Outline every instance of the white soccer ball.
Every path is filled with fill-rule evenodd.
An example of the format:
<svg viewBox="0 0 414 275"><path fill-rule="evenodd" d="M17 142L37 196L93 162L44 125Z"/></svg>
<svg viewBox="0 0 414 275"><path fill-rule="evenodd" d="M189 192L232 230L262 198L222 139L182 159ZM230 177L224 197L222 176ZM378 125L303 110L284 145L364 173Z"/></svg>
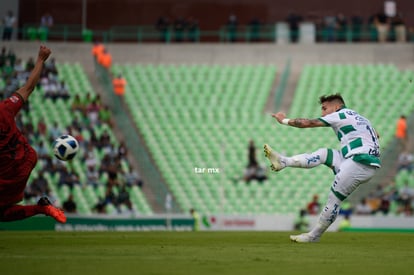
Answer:
<svg viewBox="0 0 414 275"><path fill-rule="evenodd" d="M63 161L73 160L79 149L79 145L78 142L73 136L69 135L63 135L59 137L53 142L53 151L55 156L59 159Z"/></svg>

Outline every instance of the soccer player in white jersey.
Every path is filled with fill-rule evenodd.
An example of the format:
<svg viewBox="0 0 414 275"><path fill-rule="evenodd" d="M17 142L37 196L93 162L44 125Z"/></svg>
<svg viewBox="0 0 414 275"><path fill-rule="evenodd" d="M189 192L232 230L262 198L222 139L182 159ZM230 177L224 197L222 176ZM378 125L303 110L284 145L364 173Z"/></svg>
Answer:
<svg viewBox="0 0 414 275"><path fill-rule="evenodd" d="M334 95L322 96L318 99L321 105L322 117L314 119L299 118L293 119L288 119L284 113L280 112L272 115L280 124L300 128L325 127L331 127L334 131L341 143L341 149L339 150L324 148L319 149L312 153L301 154L290 157L283 156L272 149L269 145L265 144L264 147L265 156L271 161L271 169L274 171L280 171L286 167L311 168L323 164L331 168L335 174L335 178L330 189L327 202L320 215L318 221L315 226L310 232L297 235L291 235L290 239L295 242L307 243L310 242L318 242L322 235L335 220L339 211L341 203L361 184L368 182L374 175L377 169L380 168L380 148L378 140L379 137L368 119L362 116L355 111L346 107L343 99L340 94L332 94Z"/></svg>

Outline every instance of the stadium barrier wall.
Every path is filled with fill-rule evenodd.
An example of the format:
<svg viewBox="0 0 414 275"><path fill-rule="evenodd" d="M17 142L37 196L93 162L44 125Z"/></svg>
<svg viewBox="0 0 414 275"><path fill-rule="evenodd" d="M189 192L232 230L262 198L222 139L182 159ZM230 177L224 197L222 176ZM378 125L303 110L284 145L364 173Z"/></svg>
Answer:
<svg viewBox="0 0 414 275"><path fill-rule="evenodd" d="M60 224L48 217L35 217L20 221L0 223L0 231L5 230L27 231L32 230L65 231L189 231L193 230L194 220L192 217L184 215L154 215L150 217L133 217L105 216L99 215L86 217L82 216L73 215L68 217L66 224ZM289 231L293 230L295 215L258 215L254 216L244 215L208 215L201 218L199 222L201 231ZM350 216L351 227L346 230L351 231L381 231L414 232L414 217L394 216ZM343 218L341 215L327 231L337 231ZM309 216L310 228L317 222L318 216Z"/></svg>

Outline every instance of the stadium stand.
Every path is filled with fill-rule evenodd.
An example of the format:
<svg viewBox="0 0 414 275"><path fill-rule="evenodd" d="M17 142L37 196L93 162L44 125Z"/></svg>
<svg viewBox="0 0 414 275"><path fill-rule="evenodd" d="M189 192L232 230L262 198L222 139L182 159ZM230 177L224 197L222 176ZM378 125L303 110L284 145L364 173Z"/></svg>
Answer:
<svg viewBox="0 0 414 275"><path fill-rule="evenodd" d="M185 59L184 47L159 47L156 51L160 59L145 46L138 55L147 65L135 65L134 61L120 58L123 64L114 66L114 72L122 72L130 84L126 96L130 111L140 132L144 138L149 151L184 213L192 206L202 213L272 213L294 213L308 202L314 193L318 193L322 202L331 182L332 176L324 166L311 171L301 170L285 170L278 174L269 173L269 180L261 184L254 181L248 186L240 178L247 163L247 142L252 138L258 146L258 155L260 163L266 163L260 149L260 144L269 143L283 153L290 154L316 149L322 146L337 147L337 142L331 132L320 129L310 129L302 132L277 126L267 113L263 112L277 74L274 65L259 65L252 61L250 66L243 55L237 54L237 60L242 59L244 65L235 65L236 59L231 50L219 46L213 50L224 54L215 56L206 47L200 46L200 51L207 51L210 61L203 65L167 65L168 62L178 62L183 60L190 64L195 63ZM402 109L406 113L412 113L412 85L409 80L414 76L412 71L400 69L390 63L373 62L381 53L380 48L375 47L377 55L370 56L364 53L368 46L361 46L361 51L356 51L353 64L341 56L334 63L326 64L332 56L317 54L324 64L318 65L299 66L297 60L293 59L293 67L300 75L288 116L319 116L317 97L321 94L339 91L344 94L349 106L357 109L372 120L381 136L383 152L391 146L394 121ZM66 106L60 99L55 105L44 104L38 112L42 118L51 112L65 122L65 118L55 111ZM75 191L82 194L86 205L96 190L89 188ZM220 173L195 174L195 167L206 168L220 168ZM64 186L60 188L52 185L58 197L66 197L71 190ZM117 58L121 52L130 52L126 45L111 48ZM351 55L351 48L345 48L340 51ZM305 52L311 56L316 55L311 48ZM232 65L216 64L222 59ZM323 45L317 48L323 52L329 50ZM303 50L298 50L294 55L302 57ZM67 83L76 87L82 84L71 84L69 79ZM105 189L100 188L98 193L102 195ZM140 198L143 193L130 196ZM74 57L79 58L79 54L74 50ZM59 45L63 51L67 45ZM151 63L150 58L155 59L157 63ZM47 175L55 181L54 175ZM271 60L267 64L277 64ZM24 117L26 122L32 118ZM72 80L77 82L77 76Z"/></svg>
<svg viewBox="0 0 414 275"><path fill-rule="evenodd" d="M109 124L100 122L92 126L92 129L83 124L87 119L86 114L78 110L71 110L71 105L75 96L79 96L81 101L85 101L89 96L92 101L98 98L91 85L82 67L79 63L61 63L57 65L59 79L64 79L67 83L70 91L71 99L66 101L61 99L53 100L44 98L44 92L42 87L38 87L30 99L30 109L29 113L24 113L22 119L26 123L31 123L36 127L40 121L44 121L48 130L51 128L56 121L58 127L64 132L72 125L75 119L82 124L83 129L78 132L81 141L81 145L91 142L91 135L95 135L99 140L105 133L109 135L110 141L115 150L120 144ZM77 206L78 213L82 215L88 215L94 213L94 208L100 199L105 197L106 187L108 184L108 177L106 173L101 173L99 184L96 188L87 184L87 168L84 155L87 151L86 145L83 145L77 157L70 162L61 165L68 167L69 173L78 175L80 184L74 184L72 188L67 185L63 185L59 186L60 175L51 171L45 172L45 176L48 181L51 194L56 200L57 205L61 205L72 192ZM148 215L153 212L138 186L134 185L128 188L128 190L133 207L134 214ZM121 178L120 183L125 184L124 174L128 171L130 165L126 158L121 159L120 168L117 175ZM119 210L111 203L106 204L106 213L112 214L123 213L127 212L125 205L121 205ZM96 166L99 168L99 164L107 153L104 148L92 147L98 159ZM29 185L42 169L48 164L41 164L36 166L29 180ZM51 139L47 136L39 136L35 143L42 141L46 144L51 144ZM113 193L118 194L119 190L115 188ZM54 161L59 167L59 161L55 160Z"/></svg>
<svg viewBox="0 0 414 275"><path fill-rule="evenodd" d="M311 172L298 169L285 170L263 183L253 182L247 185L239 179L246 164L247 142L251 137L258 144L271 143L282 152L289 155L324 147L337 148L336 138L324 129L312 129L303 134L294 129L275 127L274 122L263 111L277 72L275 66L255 65L232 66L206 65L116 65L113 69L114 73L123 73L130 85L126 94L126 101L134 119L146 141L151 154L166 180L173 194L184 211L193 207L204 213L224 212L229 214L246 213L294 213L304 206L313 194L320 194L322 202L326 199L326 194L332 179L332 174L321 166ZM317 99L321 94L339 92L345 96L348 105L370 118L382 137L382 144L385 149L392 139L393 125L390 121L399 113L400 108L412 112L413 89L408 80L412 77L412 72L399 70L395 66L386 64L365 65L359 64L345 65L334 64L304 66L289 114L292 117L319 117ZM218 174L207 168L220 168ZM205 168L204 172L197 173L196 168ZM388 112L378 112L379 107L385 108ZM266 161L260 156L260 162Z"/></svg>

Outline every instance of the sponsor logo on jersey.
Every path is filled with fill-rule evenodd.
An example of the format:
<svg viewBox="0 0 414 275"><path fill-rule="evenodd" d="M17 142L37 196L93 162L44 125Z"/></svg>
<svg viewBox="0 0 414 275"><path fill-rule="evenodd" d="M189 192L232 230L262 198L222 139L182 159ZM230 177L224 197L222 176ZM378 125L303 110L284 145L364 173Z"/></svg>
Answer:
<svg viewBox="0 0 414 275"><path fill-rule="evenodd" d="M10 101L14 103L17 103L19 101L19 97L14 95L10 97Z"/></svg>

